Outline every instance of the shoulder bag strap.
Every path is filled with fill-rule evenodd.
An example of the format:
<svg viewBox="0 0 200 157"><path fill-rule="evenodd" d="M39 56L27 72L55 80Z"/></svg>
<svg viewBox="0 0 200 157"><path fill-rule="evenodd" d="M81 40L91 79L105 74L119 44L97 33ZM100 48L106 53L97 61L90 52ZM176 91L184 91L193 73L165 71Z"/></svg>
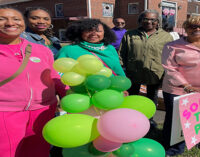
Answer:
<svg viewBox="0 0 200 157"><path fill-rule="evenodd" d="M14 79L20 74L21 74L21 73L25 68L29 60L30 54L31 56L31 52L32 46L29 44L28 44L25 49L25 57L23 61L23 62L19 68L13 75L6 79L0 82L0 87Z"/></svg>
<svg viewBox="0 0 200 157"><path fill-rule="evenodd" d="M113 75L117 76L117 74L109 67L108 66L105 62L103 62L94 52L88 51L90 52L95 56L108 68L112 71Z"/></svg>

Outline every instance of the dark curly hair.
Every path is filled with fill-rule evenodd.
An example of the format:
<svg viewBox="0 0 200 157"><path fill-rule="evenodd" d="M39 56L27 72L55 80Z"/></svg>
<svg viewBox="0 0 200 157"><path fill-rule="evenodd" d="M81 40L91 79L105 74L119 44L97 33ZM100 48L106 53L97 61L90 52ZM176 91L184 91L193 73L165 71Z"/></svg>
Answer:
<svg viewBox="0 0 200 157"><path fill-rule="evenodd" d="M79 42L83 41L82 37L82 33L85 31L89 31L95 29L97 30L98 29L98 25L102 25L104 30L104 37L102 41L105 45L108 45L116 41L116 37L113 31L105 24L98 19L83 19L81 20L75 21L70 24L66 31L66 35L67 39L76 44L81 43Z"/></svg>

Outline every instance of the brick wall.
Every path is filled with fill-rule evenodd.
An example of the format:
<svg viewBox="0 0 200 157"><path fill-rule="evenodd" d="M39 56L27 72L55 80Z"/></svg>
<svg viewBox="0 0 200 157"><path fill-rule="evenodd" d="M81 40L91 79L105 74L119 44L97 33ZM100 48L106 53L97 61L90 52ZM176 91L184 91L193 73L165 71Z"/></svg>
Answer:
<svg viewBox="0 0 200 157"><path fill-rule="evenodd" d="M140 12L142 12L144 9L144 0L119 0L119 2L118 2L116 10L120 10L116 12L115 16L120 16L124 18L126 22L126 29L131 29L136 28L138 24L137 23L138 16ZM128 14L128 3L138 3L138 5L139 13L134 14Z"/></svg>
<svg viewBox="0 0 200 157"><path fill-rule="evenodd" d="M57 38L59 34L58 30L61 29L65 29L67 26L69 21L69 17L73 17L82 16L84 17L87 16L87 11L86 0L48 0L34 0L34 1L19 3L18 3L11 5L17 8L24 13L24 12L27 7L31 7L38 6L46 8L51 12L52 22L52 23L54 26L54 33L55 31ZM58 3L63 3L64 9L64 17L62 18L56 18L55 15L55 4L57 4Z"/></svg>
<svg viewBox="0 0 200 157"><path fill-rule="evenodd" d="M35 1L21 3L19 4L15 4L14 6L18 7L23 13L24 11L27 7L40 6L47 8L51 13L53 19L55 16L55 4L59 3L63 3L64 7L64 15L65 17L69 17L74 16L72 17L81 16L87 16L87 11L86 0L53 0L33 0Z"/></svg>
<svg viewBox="0 0 200 157"><path fill-rule="evenodd" d="M182 23L186 20L187 16L187 7L188 1L186 0L167 0L169 1L165 0L168 2L176 2L177 4L177 12L176 23L176 27L182 27ZM162 0L149 0L149 8L157 10L160 14L162 14L161 9L161 7L159 7L159 3L160 4ZM181 6L181 9L178 9L178 6Z"/></svg>
<svg viewBox="0 0 200 157"><path fill-rule="evenodd" d="M177 2L177 7L182 7L179 9L177 9L177 18L176 22L177 24L177 28L183 27L182 26L183 22L187 19L187 13L188 1L186 0L180 0L182 1L178 0L172 0L170 1Z"/></svg>
<svg viewBox="0 0 200 157"><path fill-rule="evenodd" d="M187 12L189 16L193 14L200 14L200 2L189 2L188 5ZM197 8L199 9L196 9Z"/></svg>
<svg viewBox="0 0 200 157"><path fill-rule="evenodd" d="M115 0L91 0L91 9L92 7L91 12L92 18L98 18L100 19L109 26L112 27L113 27L112 19L114 18L111 17L103 17L103 10L102 3L114 4L113 5L113 11L115 7Z"/></svg>
<svg viewBox="0 0 200 157"><path fill-rule="evenodd" d="M116 4L116 8L115 15L118 16L120 15L122 17L126 20L126 28L129 29L133 29L138 27L137 21L138 17L139 14L128 14L128 3L138 3L139 5L139 12L140 14L143 10L144 12L144 0L119 0L118 4L117 2ZM177 3L177 7L180 6L181 6L181 9L179 10L177 10L177 17L176 19L177 27L181 27L184 20L185 21L187 17L187 4L188 4L187 0L169 0L167 1L175 2ZM148 9L152 9L157 10L161 15L161 7L159 7L159 3L160 4L162 0L148 0Z"/></svg>
<svg viewBox="0 0 200 157"><path fill-rule="evenodd" d="M55 31L58 36L58 29L61 28L66 28L66 25L67 27L69 21L69 17L87 17L89 16L88 9L88 0L36 0L32 0L34 1L20 3L16 3L14 6L18 7L23 13L26 7L35 6L42 6L50 10L52 14L53 22L55 26ZM113 4L114 13L113 17L123 17L126 21L126 28L129 29L134 29L138 27L137 21L138 17L138 16L144 9L144 0L90 0L91 2L91 14L92 18L98 18L102 20L104 22L111 27L113 27L112 19L114 18L110 17L103 17L103 10L102 3L106 3ZM187 0L169 0L177 3L177 6L181 6L181 10L177 10L177 26L180 27L185 20L187 16L187 4L188 4ZM55 18L55 4L58 3L63 3L64 7L64 17L62 18ZM159 2L160 4L162 0L148 0L148 9L154 9L160 12L161 14L161 9L159 6ZM138 11L140 12L133 14L128 14L128 4L130 3L137 3L138 5Z"/></svg>

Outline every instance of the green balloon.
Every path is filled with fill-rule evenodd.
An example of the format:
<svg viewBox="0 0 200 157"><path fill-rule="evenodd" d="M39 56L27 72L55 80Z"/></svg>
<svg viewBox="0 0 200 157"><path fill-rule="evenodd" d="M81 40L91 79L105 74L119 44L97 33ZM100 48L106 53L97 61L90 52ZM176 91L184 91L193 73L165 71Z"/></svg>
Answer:
<svg viewBox="0 0 200 157"><path fill-rule="evenodd" d="M95 91L99 91L109 88L111 83L110 79L105 76L101 75L90 75L92 76L88 76L85 81L85 86L89 89Z"/></svg>
<svg viewBox="0 0 200 157"><path fill-rule="evenodd" d="M93 104L97 107L101 109L109 110L110 109L114 109L120 106L122 103L124 99L123 95L119 92L114 90L108 89L95 93L92 97L92 104Z"/></svg>
<svg viewBox="0 0 200 157"><path fill-rule="evenodd" d="M98 150L94 147L92 143L90 143L88 149L89 152L93 155L97 156L101 156L109 153L107 152L102 152Z"/></svg>
<svg viewBox="0 0 200 157"><path fill-rule="evenodd" d="M127 96L125 97L123 102L121 106L117 107L120 108L127 108L136 110L144 114L147 118L151 118L155 113L156 111L156 107L153 101L150 99L146 97L138 95L130 95L132 96Z"/></svg>
<svg viewBox="0 0 200 157"><path fill-rule="evenodd" d="M111 82L110 89L121 91L125 91L129 89L131 86L131 80L128 78L124 76L112 76L114 77L110 77Z"/></svg>
<svg viewBox="0 0 200 157"><path fill-rule="evenodd" d="M91 106L90 101L90 97L86 95L80 94L71 94L66 96L61 99L61 106L64 111L71 113L78 113L86 110Z"/></svg>
<svg viewBox="0 0 200 157"><path fill-rule="evenodd" d="M79 85L70 87L72 91L74 91L76 93L87 93L87 90L84 84Z"/></svg>
<svg viewBox="0 0 200 157"><path fill-rule="evenodd" d="M66 95L74 94L75 93L72 89L68 89L66 93Z"/></svg>
<svg viewBox="0 0 200 157"><path fill-rule="evenodd" d="M97 121L99 120L91 116L83 114L64 114L66 115L59 116L54 118L48 122L46 124L43 129L43 136L46 141L52 145L65 148L71 148L81 146L86 144L92 141L98 137L99 133L97 129Z"/></svg>
<svg viewBox="0 0 200 157"><path fill-rule="evenodd" d="M131 144L127 143L124 143L118 150L111 152L117 157L131 157L134 152L134 148Z"/></svg>
<svg viewBox="0 0 200 157"><path fill-rule="evenodd" d="M79 147L73 148L64 148L62 153L63 157L95 157L91 154L90 154L88 150L89 144L84 145Z"/></svg>
<svg viewBox="0 0 200 157"><path fill-rule="evenodd" d="M105 157L109 157L109 155L110 153L105 152L101 152L97 150L95 149L97 148L92 147L92 143L90 143L79 147L73 148L64 148L62 153L63 157L98 157L96 156Z"/></svg>
<svg viewBox="0 0 200 157"><path fill-rule="evenodd" d="M134 147L134 152L131 157L165 157L165 150L161 144L154 140L146 138L142 138L137 141L129 143Z"/></svg>

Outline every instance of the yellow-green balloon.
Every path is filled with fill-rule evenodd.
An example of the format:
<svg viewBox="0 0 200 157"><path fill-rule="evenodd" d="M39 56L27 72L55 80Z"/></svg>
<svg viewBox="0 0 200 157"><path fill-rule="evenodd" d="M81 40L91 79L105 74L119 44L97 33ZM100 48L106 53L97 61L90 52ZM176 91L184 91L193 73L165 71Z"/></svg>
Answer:
<svg viewBox="0 0 200 157"><path fill-rule="evenodd" d="M75 65L71 70L72 71L82 75L85 76L87 75L87 72L81 67L79 63Z"/></svg>
<svg viewBox="0 0 200 157"><path fill-rule="evenodd" d="M83 59L79 61L79 65L83 70L87 72L87 74L93 74L98 72L103 68L103 64L100 60L96 58L91 58L93 59Z"/></svg>
<svg viewBox="0 0 200 157"><path fill-rule="evenodd" d="M151 118L155 113L156 111L156 107L153 101L150 99L146 97L138 95L132 95L130 96L126 96L124 99L123 103L117 108L127 108L136 110L144 114L147 118Z"/></svg>
<svg viewBox="0 0 200 157"><path fill-rule="evenodd" d="M79 63L81 60L90 59L97 59L96 56L87 54L85 55L80 56L77 60Z"/></svg>
<svg viewBox="0 0 200 157"><path fill-rule="evenodd" d="M104 75L102 76L110 77L112 74L112 70L106 67L104 67L98 72L94 74L97 75Z"/></svg>
<svg viewBox="0 0 200 157"><path fill-rule="evenodd" d="M98 137L99 135L97 128L97 119L91 116L82 114L64 114L66 115L59 116L51 120L44 126L43 131L43 136L47 142L51 144L52 145L65 148L71 148L81 146L86 144L92 141Z"/></svg>
<svg viewBox="0 0 200 157"><path fill-rule="evenodd" d="M74 72L66 72L68 73L64 73L61 78L62 83L66 85L72 86L76 86L79 85L84 82L86 78L85 77L85 76L79 74Z"/></svg>
<svg viewBox="0 0 200 157"><path fill-rule="evenodd" d="M53 66L56 71L63 73L69 72L74 66L75 65L78 63L77 61L71 58L59 58L61 59L57 59L54 63Z"/></svg>

